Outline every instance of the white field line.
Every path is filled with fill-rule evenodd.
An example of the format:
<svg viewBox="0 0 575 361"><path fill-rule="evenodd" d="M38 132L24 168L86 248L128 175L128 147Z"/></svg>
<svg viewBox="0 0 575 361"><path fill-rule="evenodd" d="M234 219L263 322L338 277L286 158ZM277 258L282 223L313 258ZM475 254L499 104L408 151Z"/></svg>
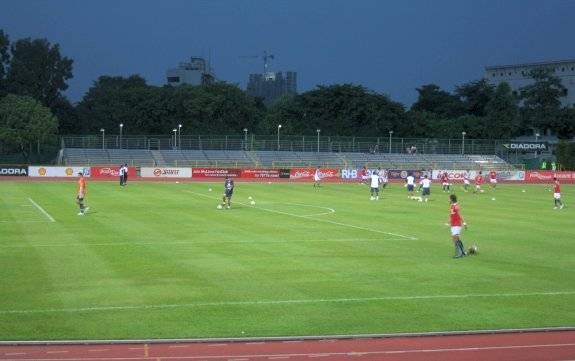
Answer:
<svg viewBox="0 0 575 361"><path fill-rule="evenodd" d="M0 315L21 314L56 313L60 312L67 313L101 311L138 310L203 307L251 306L264 305L278 305L328 303L349 303L372 302L399 301L437 300L446 299L494 298L530 297L551 296L571 296L575 295L575 291L557 291L553 292L537 292L515 293L477 294L427 295L401 296L391 296L356 298L335 298L313 299L272 300L240 301L204 302L177 304L137 305L109 306L101 306L69 308L32 309L10 310L0 310Z"/></svg>
<svg viewBox="0 0 575 361"><path fill-rule="evenodd" d="M55 219L49 214L39 205L33 200L30 198L27 199L42 213L48 218L50 222L55 222Z"/></svg>
<svg viewBox="0 0 575 361"><path fill-rule="evenodd" d="M238 201L234 201L235 203L243 205L252 208L269 212L279 214L310 220L318 222L334 224L339 226L357 229L371 232L399 237L405 239L413 240L417 240L417 237L387 232L365 227L359 226L338 222L323 219L309 218L310 216L303 215L299 215L291 213L275 210L254 206ZM210 199L218 200L220 199L206 195L188 190L183 190L186 192Z"/></svg>
<svg viewBox="0 0 575 361"><path fill-rule="evenodd" d="M126 357L106 357L105 360L111 361L130 360L134 361L139 360L150 360L155 358L165 360L215 360L219 359L234 360L247 360L257 358L277 359L294 357L299 359L303 357L323 356L340 357L387 355L408 354L431 354L457 352L474 352L504 350L539 349L562 348L567 348L574 347L575 343L559 343L555 344L508 345L494 346L461 347L445 348L407 349L392 350L372 351L351 351L320 353L322 354L312 352L308 353L300 353L252 354L230 355L188 356L158 356L150 357L146 356ZM74 360L99 360L89 357L75 357ZM38 358L34 359L18 358L18 360L29 361L38 361ZM44 361L55 361L60 359L41 358Z"/></svg>
<svg viewBox="0 0 575 361"><path fill-rule="evenodd" d="M98 243L64 243L44 244L8 245L0 245L0 248L14 248L45 247L88 247L92 246L96 247L133 246L154 246L177 245L189 245L191 246L201 244L233 244L280 243L286 244L295 243L300 243L349 242L378 242L383 241L383 239L361 238L349 238L345 239L306 239L284 240L275 239L255 240L187 240L167 241L145 242L120 242ZM401 240L402 239L386 238L385 241ZM46 223L45 221L37 221L39 222Z"/></svg>

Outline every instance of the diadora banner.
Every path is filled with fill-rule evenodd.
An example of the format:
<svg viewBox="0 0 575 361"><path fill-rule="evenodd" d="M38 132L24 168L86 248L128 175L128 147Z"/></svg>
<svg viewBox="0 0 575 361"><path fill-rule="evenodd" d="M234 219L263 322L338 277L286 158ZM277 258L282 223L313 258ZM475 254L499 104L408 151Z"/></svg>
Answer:
<svg viewBox="0 0 575 361"><path fill-rule="evenodd" d="M418 178L425 172L418 170L387 170L388 179L391 180L405 179L408 175L412 175L416 178ZM367 172L363 169L341 169L341 178L346 179L362 179L365 172L367 176L374 173L372 172L378 169L368 169Z"/></svg>
<svg viewBox="0 0 575 361"><path fill-rule="evenodd" d="M504 147L510 149L508 150L513 150L531 152L540 151L544 151L548 150L548 143L546 142L513 142L505 144L504 143Z"/></svg>
<svg viewBox="0 0 575 361"><path fill-rule="evenodd" d="M558 177L556 178L560 181L572 182L575 181L575 172L571 171L560 171L556 172L552 171L527 171L526 174L525 180L529 182L552 182L553 177Z"/></svg>
<svg viewBox="0 0 575 361"><path fill-rule="evenodd" d="M192 178L222 178L226 176L233 178L239 178L241 175L241 169L229 168L192 168Z"/></svg>
<svg viewBox="0 0 575 361"><path fill-rule="evenodd" d="M253 179L257 179L278 178L290 178L290 169L242 169L240 178Z"/></svg>
<svg viewBox="0 0 575 361"><path fill-rule="evenodd" d="M28 176L28 166L0 166L0 176Z"/></svg>
<svg viewBox="0 0 575 361"><path fill-rule="evenodd" d="M157 167L151 168L153 167L142 167L140 173L141 177L158 178L192 178L192 168L175 168Z"/></svg>
<svg viewBox="0 0 575 361"><path fill-rule="evenodd" d="M98 166L96 167L91 167L90 170L92 178L104 178L115 179L119 177L119 167L114 167ZM136 171L136 167L128 167L128 178L135 178L137 174Z"/></svg>
<svg viewBox="0 0 575 361"><path fill-rule="evenodd" d="M292 179L308 179L306 178L312 179L315 173L316 168L294 168L289 171L289 178ZM333 178L339 178L339 170L331 168L320 168L321 179L328 178L326 179Z"/></svg>
<svg viewBox="0 0 575 361"><path fill-rule="evenodd" d="M91 177L91 168L87 167L68 167L36 166L29 166L29 176L32 177L77 177L79 172L82 172L85 177Z"/></svg>

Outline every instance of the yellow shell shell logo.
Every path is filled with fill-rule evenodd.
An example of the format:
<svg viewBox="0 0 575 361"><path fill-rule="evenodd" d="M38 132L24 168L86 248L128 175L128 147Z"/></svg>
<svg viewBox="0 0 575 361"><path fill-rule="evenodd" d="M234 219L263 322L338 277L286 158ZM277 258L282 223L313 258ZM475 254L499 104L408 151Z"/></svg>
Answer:
<svg viewBox="0 0 575 361"><path fill-rule="evenodd" d="M71 168L67 168L66 167L65 172L67 176L72 176L73 174L73 169Z"/></svg>
<svg viewBox="0 0 575 361"><path fill-rule="evenodd" d="M38 169L38 174L41 176L45 176L47 172L45 168L42 167Z"/></svg>

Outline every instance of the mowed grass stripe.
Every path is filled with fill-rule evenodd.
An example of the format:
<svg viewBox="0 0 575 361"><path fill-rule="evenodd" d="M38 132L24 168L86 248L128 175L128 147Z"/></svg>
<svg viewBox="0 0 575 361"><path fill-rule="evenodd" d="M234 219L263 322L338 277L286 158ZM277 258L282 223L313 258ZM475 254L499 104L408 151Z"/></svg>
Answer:
<svg viewBox="0 0 575 361"><path fill-rule="evenodd" d="M0 240L0 264L6 265L9 281L0 284L0 310L78 309L84 307L113 307L124 305L136 307L130 310L112 309L92 314L0 314L0 339L18 339L178 337L367 333L573 325L572 295L525 296L534 292L570 292L575 281L573 254L571 210L553 211L551 194L542 186L527 187L524 194L519 187L502 185L493 202L491 194L471 195L455 187L470 227L463 237L467 245L477 241L481 255L463 260L451 260L452 247L447 226L448 197L435 186L430 203L408 201L404 188L394 184L383 192L383 200L370 203L368 187L354 184L327 184L317 191L309 184L237 184L234 200L247 204L249 195L271 209L297 214L299 208L281 203L301 203L335 208L337 213L323 217L349 224L418 236L418 240L401 241L391 236L253 209L239 204L230 211L215 209L223 186L219 183L130 183L125 189L108 182L89 182L87 202L94 212L84 217L76 216L75 183L2 183L4 200L22 196L37 200L59 222L34 225L0 224L0 230L9 237ZM515 297L452 299L392 299L400 295L445 296L469 294L523 294ZM375 296L391 298L383 302L254 303L217 306L224 303L303 300L368 299ZM152 308L157 305L214 304L209 307ZM185 189L215 197L203 200L181 191ZM572 187L564 186L565 203L574 195ZM365 238L370 241L339 241Z"/></svg>

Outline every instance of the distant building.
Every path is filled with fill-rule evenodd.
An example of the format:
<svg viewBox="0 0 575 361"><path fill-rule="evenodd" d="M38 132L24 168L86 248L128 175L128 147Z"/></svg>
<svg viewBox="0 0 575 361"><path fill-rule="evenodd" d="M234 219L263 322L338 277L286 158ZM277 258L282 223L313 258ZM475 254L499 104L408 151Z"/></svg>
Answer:
<svg viewBox="0 0 575 361"><path fill-rule="evenodd" d="M494 66L487 66L485 69L485 77L492 85L497 85L503 82L507 82L511 87L513 91L518 91L520 88L533 83L533 79L529 76L530 71L537 68L545 68L552 69L554 75L561 79L562 84L567 90L567 96L560 98L563 106L575 106L575 60L564 60L557 61L534 63Z"/></svg>
<svg viewBox="0 0 575 361"><path fill-rule="evenodd" d="M211 83L214 81L215 77L211 71L209 64L207 63L205 59L198 57L191 57L189 63L180 63L178 67L167 70L166 74L167 78L167 84L175 86L184 84L195 85L203 85Z"/></svg>
<svg viewBox="0 0 575 361"><path fill-rule="evenodd" d="M264 104L267 106L271 105L276 99L285 95L293 95L297 94L297 73L288 71L285 75L281 72L267 72L263 74L250 74L247 86L247 92L250 96L262 98Z"/></svg>

